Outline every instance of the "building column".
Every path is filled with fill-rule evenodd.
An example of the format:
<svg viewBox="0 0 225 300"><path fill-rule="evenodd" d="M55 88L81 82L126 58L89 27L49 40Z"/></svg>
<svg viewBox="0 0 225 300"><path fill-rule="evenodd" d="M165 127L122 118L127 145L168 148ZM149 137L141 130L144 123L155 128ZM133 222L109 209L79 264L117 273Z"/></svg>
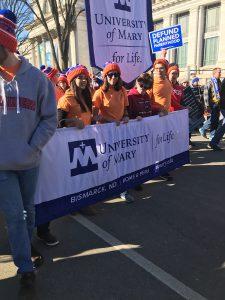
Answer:
<svg viewBox="0 0 225 300"><path fill-rule="evenodd" d="M189 26L188 45L188 53L187 64L190 68L195 70L196 69L197 55L198 34L198 30L199 22L198 23L199 17L199 7L197 7L190 10L189 21Z"/></svg>
<svg viewBox="0 0 225 300"><path fill-rule="evenodd" d="M70 45L71 65L76 65L77 61L76 60L76 42L75 33L76 35L75 31L72 31L70 35Z"/></svg>
<svg viewBox="0 0 225 300"><path fill-rule="evenodd" d="M225 54L225 41L224 37L225 19L225 0L221 0L220 17L220 29L219 44L218 61L218 66L224 68L225 66L225 58L224 60Z"/></svg>
<svg viewBox="0 0 225 300"><path fill-rule="evenodd" d="M204 16L205 12L204 11L204 6L201 5L199 8L198 26L198 30L197 45L197 51L196 63L198 70L202 65L202 61L204 49L203 47L204 43L204 23L205 25Z"/></svg>
<svg viewBox="0 0 225 300"><path fill-rule="evenodd" d="M42 64L42 60L40 48L40 43L37 43L37 47L36 45L37 51L37 56L38 60L37 58L38 63L38 67L39 69Z"/></svg>
<svg viewBox="0 0 225 300"><path fill-rule="evenodd" d="M176 50L174 49L170 49L172 50L169 50L170 55L169 56L169 62L171 63L175 63L175 52ZM177 23L177 16L178 15L175 14L171 15L171 19L170 26L176 25Z"/></svg>
<svg viewBox="0 0 225 300"><path fill-rule="evenodd" d="M36 66L36 62L35 47L35 42L33 41L31 41L31 50L32 62L31 60L32 65Z"/></svg>
<svg viewBox="0 0 225 300"><path fill-rule="evenodd" d="M42 63L44 65L46 65L46 49L45 40L46 42L45 38L42 37L42 45L41 43L42 47L41 53Z"/></svg>

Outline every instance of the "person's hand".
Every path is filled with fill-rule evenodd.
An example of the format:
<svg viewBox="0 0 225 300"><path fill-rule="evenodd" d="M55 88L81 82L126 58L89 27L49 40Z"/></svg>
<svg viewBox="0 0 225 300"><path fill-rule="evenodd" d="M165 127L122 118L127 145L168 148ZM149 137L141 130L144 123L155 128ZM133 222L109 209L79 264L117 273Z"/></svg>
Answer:
<svg viewBox="0 0 225 300"><path fill-rule="evenodd" d="M123 116L122 122L125 124L129 122L129 118L130 117L126 116L124 118Z"/></svg>
<svg viewBox="0 0 225 300"><path fill-rule="evenodd" d="M159 113L159 115L158 113L159 117L162 117L168 115L168 111L164 109L162 109Z"/></svg>
<svg viewBox="0 0 225 300"><path fill-rule="evenodd" d="M79 129L83 129L85 126L83 121L79 119L77 119L76 122L76 128Z"/></svg>
<svg viewBox="0 0 225 300"><path fill-rule="evenodd" d="M141 116L137 116L136 119L137 121L141 121L142 119L142 117Z"/></svg>
<svg viewBox="0 0 225 300"><path fill-rule="evenodd" d="M167 49L162 49L161 52L161 57L165 59L166 59L167 51Z"/></svg>
<svg viewBox="0 0 225 300"><path fill-rule="evenodd" d="M212 110L210 110L212 109L208 106L205 111L207 111L205 112L210 114Z"/></svg>

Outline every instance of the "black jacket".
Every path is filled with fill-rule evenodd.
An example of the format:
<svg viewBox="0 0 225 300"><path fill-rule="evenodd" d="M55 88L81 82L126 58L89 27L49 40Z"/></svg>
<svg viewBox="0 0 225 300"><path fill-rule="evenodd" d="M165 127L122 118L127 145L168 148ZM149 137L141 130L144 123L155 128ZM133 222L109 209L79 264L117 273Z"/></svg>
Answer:
<svg viewBox="0 0 225 300"><path fill-rule="evenodd" d="M221 97L220 100L220 107L221 109L225 109L225 80L224 78L221 84L220 97Z"/></svg>

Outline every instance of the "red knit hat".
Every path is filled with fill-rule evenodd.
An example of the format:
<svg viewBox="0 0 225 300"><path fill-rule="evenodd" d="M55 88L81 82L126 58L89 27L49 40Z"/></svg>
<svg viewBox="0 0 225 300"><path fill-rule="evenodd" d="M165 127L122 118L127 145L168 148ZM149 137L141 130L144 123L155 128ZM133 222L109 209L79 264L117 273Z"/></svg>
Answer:
<svg viewBox="0 0 225 300"><path fill-rule="evenodd" d="M66 74L63 74L61 73L58 79L58 82L61 82L59 81L64 82L68 85L68 82Z"/></svg>
<svg viewBox="0 0 225 300"><path fill-rule="evenodd" d="M160 58L158 59L156 59L153 65L153 67L154 69L156 64L161 64L165 66L167 72L169 65L166 59Z"/></svg>
<svg viewBox="0 0 225 300"><path fill-rule="evenodd" d="M0 44L11 52L15 53L17 50L17 46L16 31L15 33L16 27L16 17L14 13L9 10L0 10Z"/></svg>
<svg viewBox="0 0 225 300"><path fill-rule="evenodd" d="M109 72L113 72L113 71L118 73L121 74L121 72L120 68L118 64L114 62L109 62L105 64L105 68L103 70L103 77L105 77Z"/></svg>
<svg viewBox="0 0 225 300"><path fill-rule="evenodd" d="M179 67L176 65L172 65L171 67L170 65L167 72L169 76L170 72L175 70L175 72L176 70L179 76Z"/></svg>
<svg viewBox="0 0 225 300"><path fill-rule="evenodd" d="M70 84L73 80L73 79L82 74L83 75L87 77L88 79L89 77L89 73L86 67L82 65L78 65L74 67L72 67L67 71L66 76L67 74L67 79L69 83Z"/></svg>
<svg viewBox="0 0 225 300"><path fill-rule="evenodd" d="M56 69L51 67L48 67L44 69L43 72L44 74L45 72L45 74L50 81L54 76L58 74L60 72Z"/></svg>

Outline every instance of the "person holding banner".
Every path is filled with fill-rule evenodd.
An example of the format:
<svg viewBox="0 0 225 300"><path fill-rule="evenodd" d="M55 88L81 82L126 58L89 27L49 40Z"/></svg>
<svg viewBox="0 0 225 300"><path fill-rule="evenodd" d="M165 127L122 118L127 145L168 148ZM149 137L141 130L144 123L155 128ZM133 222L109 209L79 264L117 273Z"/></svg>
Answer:
<svg viewBox="0 0 225 300"><path fill-rule="evenodd" d="M168 69L168 78L172 85L171 104L171 111L175 111L180 110L186 108L181 105L181 102L184 96L184 87L178 83L179 73L179 67L175 64L171 64Z"/></svg>
<svg viewBox="0 0 225 300"><path fill-rule="evenodd" d="M153 65L153 74L154 78L153 83L153 90L154 102L158 103L161 107L163 109L167 112L169 112L170 111L171 103L172 87L170 82L167 77L168 66L168 62L164 59L162 58L158 58L160 59L156 59Z"/></svg>
<svg viewBox="0 0 225 300"><path fill-rule="evenodd" d="M76 127L80 129L84 128L85 125L90 125L92 120L92 95L90 87L90 80L89 73L86 67L78 65L70 68L67 73L67 78L70 88L66 91L64 96L60 99L57 106L58 112L58 117L59 127L66 127L70 126L72 127Z"/></svg>
<svg viewBox="0 0 225 300"><path fill-rule="evenodd" d="M126 123L130 121L129 120L127 108L129 104L128 101L128 97L121 78L121 71L119 65L114 62L107 62L103 71L103 84L95 93L93 97L94 113L94 118L100 123L105 123L114 122L118 125L120 125L120 122ZM127 190L126 192L121 193L120 197L128 203L134 202L134 199Z"/></svg>
<svg viewBox="0 0 225 300"><path fill-rule="evenodd" d="M200 134L205 138L207 138L206 131L208 129L210 129L210 139L212 139L214 135L219 123L220 109L219 105L220 103L220 99L221 79L220 81L221 73L221 69L217 67L213 69L213 75L212 77L207 84L204 89L204 96L205 108L207 112L211 113L211 117L207 120L199 130ZM216 150L216 146L215 149L213 150Z"/></svg>
<svg viewBox="0 0 225 300"><path fill-rule="evenodd" d="M0 208L4 213L8 229L9 240L14 263L18 269L21 285L25 287L33 287L35 280L34 265L32 259L31 239L35 223L35 216L34 197L38 175L41 152L43 148L55 132L57 123L55 97L54 90L51 83L46 78L41 71L32 66L24 57L16 54L17 46L16 31L16 17L14 13L9 10L0 10L0 92L1 96L0 105L0 138L1 142L0 153Z"/></svg>
<svg viewBox="0 0 225 300"><path fill-rule="evenodd" d="M148 94L147 90L151 90L151 89L153 85L153 78L147 73L142 73L136 80L135 87L129 91L128 96L129 105L128 108L128 114L130 119L134 119L141 120L142 118L157 114L161 111L161 107L155 103L154 103L150 97L150 93Z"/></svg>
<svg viewBox="0 0 225 300"><path fill-rule="evenodd" d="M65 93L65 94L59 101L57 106L58 110L58 127L75 127L79 129L83 129L87 125L91 125L92 121L92 92L90 86L90 75L86 67L82 65L78 65L70 68L67 73L67 77L69 88ZM79 212L86 215L95 215L96 212L93 206L89 206L80 209Z"/></svg>

